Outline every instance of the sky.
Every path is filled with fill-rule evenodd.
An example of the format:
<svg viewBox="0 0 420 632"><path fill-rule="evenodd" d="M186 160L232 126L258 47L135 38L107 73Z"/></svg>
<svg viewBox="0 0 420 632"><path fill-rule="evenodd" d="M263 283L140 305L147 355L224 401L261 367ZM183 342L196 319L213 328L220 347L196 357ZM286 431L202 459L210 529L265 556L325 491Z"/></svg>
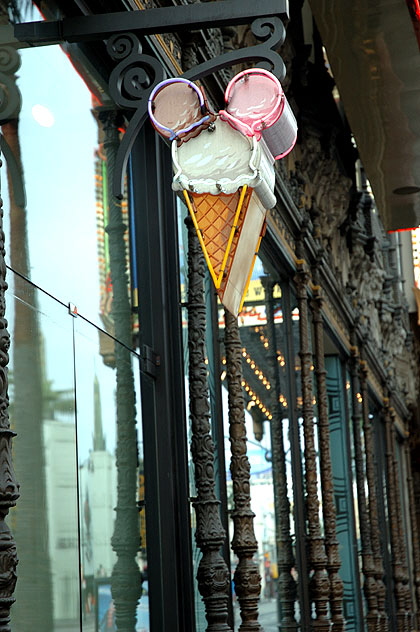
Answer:
<svg viewBox="0 0 420 632"><path fill-rule="evenodd" d="M47 378L52 381L54 390L74 389L73 352L76 357L77 377L79 461L85 460L92 445L93 416L93 389L95 374L100 380L104 430L110 452L115 449L115 371L104 365L99 350L97 330L80 318L74 320L65 307L51 297L66 305L70 302L77 306L78 313L97 325L102 325L99 316L99 280L98 267L94 161L97 144L97 125L91 111L92 106L90 92L60 47L55 45L20 50L22 62L17 74L17 82L22 95L22 107L19 122L19 135L27 200L27 223L30 259L30 279L46 293L38 292L39 321L44 340ZM9 228L7 180L5 170L1 171L1 179L5 213L6 259L8 263ZM9 300L7 306L9 329L13 329L13 303ZM74 324L76 332L74 350L72 332ZM12 275L8 272L8 281L13 289Z"/></svg>

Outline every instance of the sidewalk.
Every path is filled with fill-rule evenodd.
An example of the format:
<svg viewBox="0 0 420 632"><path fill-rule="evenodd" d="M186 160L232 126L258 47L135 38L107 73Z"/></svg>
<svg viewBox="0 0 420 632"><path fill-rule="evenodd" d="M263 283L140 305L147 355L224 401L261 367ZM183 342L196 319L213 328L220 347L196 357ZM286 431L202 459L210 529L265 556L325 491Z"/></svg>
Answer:
<svg viewBox="0 0 420 632"><path fill-rule="evenodd" d="M279 629L277 615L277 603L275 599L262 599L259 604L259 621L265 632L279 632ZM240 616L239 607L237 602L234 607L235 625L235 631L238 630L241 621Z"/></svg>

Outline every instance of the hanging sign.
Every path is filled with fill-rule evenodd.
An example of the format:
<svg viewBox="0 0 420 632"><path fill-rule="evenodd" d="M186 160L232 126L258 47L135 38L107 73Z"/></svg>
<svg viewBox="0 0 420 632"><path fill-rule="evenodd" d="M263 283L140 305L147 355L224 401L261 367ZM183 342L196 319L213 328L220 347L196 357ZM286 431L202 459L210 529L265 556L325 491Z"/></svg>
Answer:
<svg viewBox="0 0 420 632"><path fill-rule="evenodd" d="M149 114L155 129L164 137L172 141L172 158L174 173L172 187L182 198L189 209L208 267L221 302L234 316L240 312L265 228L267 210L275 207L276 199L274 193L275 181L274 160L287 154L295 144L297 126L278 80L268 71L254 69L240 74L229 83L225 96L227 107L216 116L209 111L202 91L193 83L182 78L164 81L153 90L149 100Z"/></svg>

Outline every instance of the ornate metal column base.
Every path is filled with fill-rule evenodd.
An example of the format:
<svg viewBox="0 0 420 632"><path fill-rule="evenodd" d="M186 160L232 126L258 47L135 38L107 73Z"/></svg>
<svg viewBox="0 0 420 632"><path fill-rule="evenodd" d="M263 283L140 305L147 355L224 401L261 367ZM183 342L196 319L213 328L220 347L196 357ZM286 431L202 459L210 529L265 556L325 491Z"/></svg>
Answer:
<svg viewBox="0 0 420 632"><path fill-rule="evenodd" d="M202 556L197 573L198 586L204 602L208 624L207 632L232 632L228 622L228 604L230 584L229 570L219 551L227 538L220 519L219 504L215 494L214 459L214 444L211 437L209 420L210 416L208 387L204 345L206 318L204 295L204 259L192 221L189 217L186 221L188 228L188 329L190 416L192 434L191 449L194 465L197 496L192 503L196 512L196 542L202 552Z"/></svg>
<svg viewBox="0 0 420 632"><path fill-rule="evenodd" d="M258 620L258 605L261 589L261 578L257 563L252 559L258 548L254 531L253 520L255 516L251 509L250 486L250 465L247 456L247 441L242 384L241 344L239 334L237 318L225 310L225 341L226 359L229 399L229 428L232 457L230 469L232 474L234 507L232 517L234 524L234 533L232 541L232 549L238 557L239 561L234 575L235 589L239 603L242 622L239 628L239 632L263 632Z"/></svg>

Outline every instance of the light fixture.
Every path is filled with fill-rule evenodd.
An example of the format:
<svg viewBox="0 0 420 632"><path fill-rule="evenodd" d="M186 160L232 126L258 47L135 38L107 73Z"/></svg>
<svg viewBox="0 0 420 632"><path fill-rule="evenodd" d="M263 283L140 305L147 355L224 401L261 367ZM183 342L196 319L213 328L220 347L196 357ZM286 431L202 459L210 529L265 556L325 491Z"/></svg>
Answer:
<svg viewBox="0 0 420 632"><path fill-rule="evenodd" d="M397 195L412 195L420 192L420 186L412 185L407 185L409 186L405 186L399 187L393 190L393 193Z"/></svg>

